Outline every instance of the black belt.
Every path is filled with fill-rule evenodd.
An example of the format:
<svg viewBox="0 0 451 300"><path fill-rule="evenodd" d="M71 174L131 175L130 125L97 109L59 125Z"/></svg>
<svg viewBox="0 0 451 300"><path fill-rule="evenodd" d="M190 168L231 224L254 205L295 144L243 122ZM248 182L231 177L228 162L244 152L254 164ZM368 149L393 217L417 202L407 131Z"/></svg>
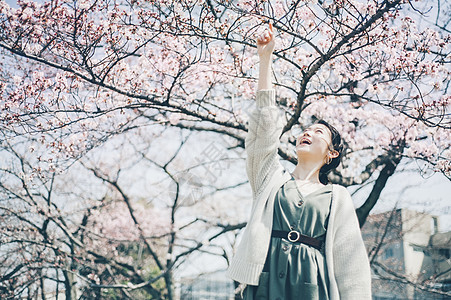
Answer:
<svg viewBox="0 0 451 300"><path fill-rule="evenodd" d="M273 230L271 236L273 237L284 238L293 243L298 242L298 243L302 243L313 247L319 250L321 250L322 245L323 241L319 240L319 239L300 234L298 231L294 230L289 231L285 231Z"/></svg>

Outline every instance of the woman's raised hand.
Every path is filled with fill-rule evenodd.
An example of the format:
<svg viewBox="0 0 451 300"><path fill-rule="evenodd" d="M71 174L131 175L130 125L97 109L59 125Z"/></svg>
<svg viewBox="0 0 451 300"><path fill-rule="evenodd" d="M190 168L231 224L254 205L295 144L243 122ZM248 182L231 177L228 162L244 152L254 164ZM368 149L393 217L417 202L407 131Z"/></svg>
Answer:
<svg viewBox="0 0 451 300"><path fill-rule="evenodd" d="M273 27L271 23L269 25L269 29L266 29L264 33L260 36L257 39L257 51L260 58L270 58L275 46L274 37Z"/></svg>

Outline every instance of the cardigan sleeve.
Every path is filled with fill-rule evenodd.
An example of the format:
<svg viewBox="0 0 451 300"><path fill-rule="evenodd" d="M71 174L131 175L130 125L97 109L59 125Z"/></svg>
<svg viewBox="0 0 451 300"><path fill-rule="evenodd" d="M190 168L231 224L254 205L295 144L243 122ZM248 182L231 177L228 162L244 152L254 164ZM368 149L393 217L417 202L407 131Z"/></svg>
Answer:
<svg viewBox="0 0 451 300"><path fill-rule="evenodd" d="M371 300L371 272L367 253L363 241L358 221L350 194L345 187L338 186L339 192L339 199L334 199L337 203L337 212L335 218L335 232L333 246L333 256L335 277L340 297L340 299L353 300Z"/></svg>
<svg viewBox="0 0 451 300"><path fill-rule="evenodd" d="M275 90L261 90L257 91L256 102L256 107L249 116L249 121L248 132L245 139L245 149L247 154L246 163L246 170L254 197L260 193L265 183L271 176L274 172L275 168L279 167L280 163L277 151L280 144L280 136L283 128L281 116L275 102Z"/></svg>

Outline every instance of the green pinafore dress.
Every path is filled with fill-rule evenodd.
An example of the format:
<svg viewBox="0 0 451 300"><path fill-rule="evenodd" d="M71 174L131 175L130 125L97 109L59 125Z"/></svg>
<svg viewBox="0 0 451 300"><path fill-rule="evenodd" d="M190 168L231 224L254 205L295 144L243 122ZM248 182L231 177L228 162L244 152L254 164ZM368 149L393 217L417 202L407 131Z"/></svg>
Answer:
<svg viewBox="0 0 451 300"><path fill-rule="evenodd" d="M258 286L248 285L244 291L244 300L288 300L292 299L313 300L329 300L328 290L329 282L326 263L323 251L302 243L293 243L284 238L272 237L270 243L265 265L260 277ZM293 229L298 231L302 234L319 239L324 243L332 195L332 185L328 184L307 195L302 195L297 186L295 179L293 177L276 192L274 207L273 230L289 231Z"/></svg>

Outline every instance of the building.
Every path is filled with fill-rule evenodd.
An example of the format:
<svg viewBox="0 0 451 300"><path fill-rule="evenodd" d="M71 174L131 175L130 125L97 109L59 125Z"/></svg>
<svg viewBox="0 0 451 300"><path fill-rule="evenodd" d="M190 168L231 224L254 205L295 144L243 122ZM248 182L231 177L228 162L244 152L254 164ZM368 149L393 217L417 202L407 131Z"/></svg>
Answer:
<svg viewBox="0 0 451 300"><path fill-rule="evenodd" d="M362 229L362 235L366 245L370 259L373 273L373 299L377 300L394 299L451 299L451 263L450 259L451 241L451 232L442 233L438 232L439 221L437 217L424 213L403 209L397 209L392 211L374 215L370 215Z"/></svg>

